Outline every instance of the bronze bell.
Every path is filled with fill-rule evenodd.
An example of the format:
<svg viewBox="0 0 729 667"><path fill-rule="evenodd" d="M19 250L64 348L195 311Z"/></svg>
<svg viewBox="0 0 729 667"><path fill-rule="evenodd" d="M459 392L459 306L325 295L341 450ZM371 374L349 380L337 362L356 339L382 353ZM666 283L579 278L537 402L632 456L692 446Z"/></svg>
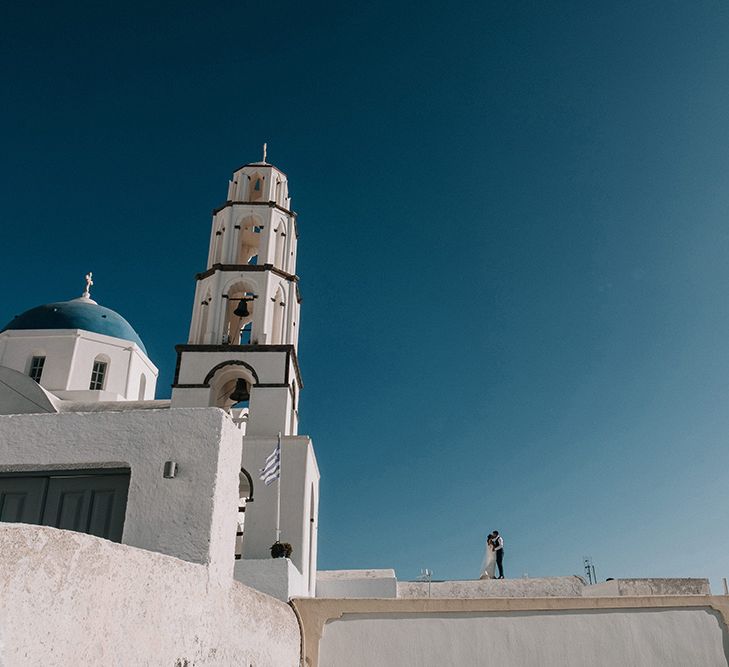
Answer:
<svg viewBox="0 0 729 667"><path fill-rule="evenodd" d="M236 379L236 385L233 391L230 396L230 400L236 403L249 400L250 396L247 384L245 380L241 378Z"/></svg>
<svg viewBox="0 0 729 667"><path fill-rule="evenodd" d="M242 298L244 299L240 299L239 304L233 312L234 315L241 318L246 317L250 315L247 305L248 299Z"/></svg>

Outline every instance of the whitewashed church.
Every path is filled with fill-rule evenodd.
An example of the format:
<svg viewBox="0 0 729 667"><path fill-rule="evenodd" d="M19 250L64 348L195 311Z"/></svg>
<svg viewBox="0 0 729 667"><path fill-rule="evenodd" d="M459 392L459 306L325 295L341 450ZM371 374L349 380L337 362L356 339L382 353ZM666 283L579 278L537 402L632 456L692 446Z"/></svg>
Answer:
<svg viewBox="0 0 729 667"><path fill-rule="evenodd" d="M712 596L704 579L626 579L588 585L579 576L531 579L465 581L397 582L394 570L316 571L319 472L311 438L298 434L298 402L303 385L297 355L301 302L296 267L298 229L286 175L267 161L263 160L237 168L228 184L226 201L213 212L207 264L196 277L188 341L176 345L177 361L171 400L155 400L158 370L132 325L120 314L93 299L93 274L87 274L81 296L48 294L53 301L9 318L0 335L0 667L23 665L258 665L587 665L729 665L729 596ZM289 557L272 557L272 546L279 541L292 547ZM258 471L274 472L264 485Z"/></svg>

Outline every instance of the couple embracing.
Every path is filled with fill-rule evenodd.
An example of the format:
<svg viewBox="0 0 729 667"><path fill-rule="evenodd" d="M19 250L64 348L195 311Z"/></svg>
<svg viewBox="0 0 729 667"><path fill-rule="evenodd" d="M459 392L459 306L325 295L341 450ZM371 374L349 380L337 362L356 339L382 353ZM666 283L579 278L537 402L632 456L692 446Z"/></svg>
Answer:
<svg viewBox="0 0 729 667"><path fill-rule="evenodd" d="M503 569L504 542L498 531L495 530L487 536L486 550L484 560L482 565L480 579L496 579L495 570L497 566L499 573L498 579L504 579Z"/></svg>

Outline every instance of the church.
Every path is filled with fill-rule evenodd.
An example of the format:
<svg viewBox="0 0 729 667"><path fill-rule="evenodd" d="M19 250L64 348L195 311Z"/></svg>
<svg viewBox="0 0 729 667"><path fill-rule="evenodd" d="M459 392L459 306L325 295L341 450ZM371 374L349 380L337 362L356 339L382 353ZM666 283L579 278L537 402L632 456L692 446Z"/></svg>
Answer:
<svg viewBox="0 0 729 667"><path fill-rule="evenodd" d="M303 384L298 358L301 296L296 266L299 232L286 174L268 161L264 158L236 169L228 182L224 202L213 211L207 261L195 278L188 338L175 346L176 366L170 400L155 399L158 370L134 328L121 314L94 300L93 273L87 273L77 295L49 294L50 302L8 317L0 338L0 665L293 665L433 665L488 664L517 665L728 665L729 597L712 595L705 579L624 579L589 585L578 576L537 579L398 582L393 570L317 571L317 537L320 474L311 437L299 434L299 399Z"/></svg>

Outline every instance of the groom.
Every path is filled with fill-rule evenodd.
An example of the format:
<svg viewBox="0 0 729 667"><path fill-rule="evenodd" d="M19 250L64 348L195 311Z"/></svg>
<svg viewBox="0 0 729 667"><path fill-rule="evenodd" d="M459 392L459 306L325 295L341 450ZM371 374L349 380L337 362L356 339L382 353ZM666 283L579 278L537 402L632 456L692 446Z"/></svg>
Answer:
<svg viewBox="0 0 729 667"><path fill-rule="evenodd" d="M496 555L496 563L498 568L499 574L498 579L504 579L503 568L504 542L498 531L494 530L492 534L494 538L493 542Z"/></svg>

